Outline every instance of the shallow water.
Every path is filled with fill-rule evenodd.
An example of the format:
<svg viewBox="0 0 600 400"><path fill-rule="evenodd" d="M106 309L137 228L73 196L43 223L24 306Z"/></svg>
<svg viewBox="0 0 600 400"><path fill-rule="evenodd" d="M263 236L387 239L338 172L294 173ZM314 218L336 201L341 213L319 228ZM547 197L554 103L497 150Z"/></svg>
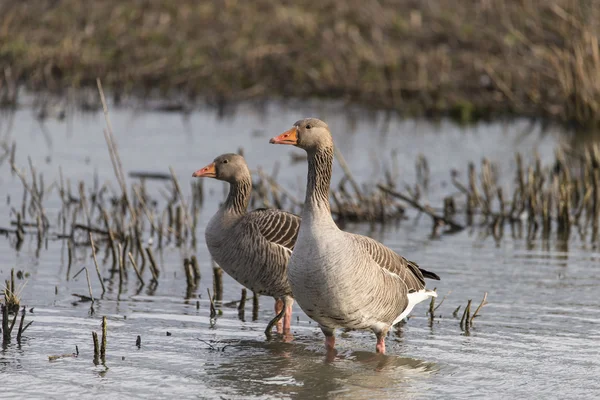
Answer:
<svg viewBox="0 0 600 400"><path fill-rule="evenodd" d="M22 303L35 309L26 319L36 321L27 331L20 347L14 341L0 351L0 397L30 398L338 398L359 399L382 398L592 398L600 388L597 376L600 371L600 308L596 292L600 282L597 272L600 255L596 248L575 238L567 245L553 240L528 243L506 233L500 243L473 230L430 240L431 220L412 218L384 228L355 223L346 229L372 236L442 277L441 282L430 282L445 299L432 323L426 315L427 304L418 305L409 321L388 337L386 357L374 354L375 338L370 332L338 333L338 355L333 362L326 362L321 332L295 305L292 329L295 335L292 343L265 340L263 330L272 315L273 300L262 296L258 321L252 321L251 301L247 303L244 321L239 319L237 308L221 307L222 313L211 325L206 289L213 287L209 255L202 242L197 250L203 276L195 294L201 298L187 300L182 258L190 254L171 246L158 255L163 273L155 293L145 288L138 292L133 278L119 297L114 286L92 307L71 294L88 294L84 273L66 282L66 249L63 241L50 241L37 258L35 237L28 237L18 253L12 240L0 239L0 278L7 279L12 268L31 274L21 284ZM337 143L359 183L381 175L395 151L400 161L400 182L415 182L414 163L419 152L427 154L432 179L426 196L436 207L451 190L449 170L456 169L464 182L468 161L479 162L483 156L497 163L508 188L514 171L513 152L518 149L530 158L536 150L543 160L551 160L555 145L569 136L521 121L460 128L448 122L403 121L386 115L328 105L306 103L299 105L240 106L235 114L222 119L209 109L187 115L112 108L111 118L126 172L135 170L167 172L170 164L189 194L188 176L220 154L243 147L250 167L261 166L270 172L279 161L279 181L302 199L306 163L290 163L290 154L300 150L268 146L268 140L305 115L319 115L329 123ZM52 118L40 123L30 108L22 108L12 115L2 115L0 138L8 136L17 143L16 159L19 166L27 169L27 155L48 183L58 179L59 166L74 185L80 178L90 182L96 171L102 181L115 181L102 133L104 122L102 113L74 114L62 122ZM0 187L7 198L0 206L0 226L9 226L11 207L20 207L23 186L5 162L0 168ZM489 300L469 333L463 332L452 312L471 298L477 305L486 290ZM93 365L91 331L100 332L101 316L108 316L108 340L106 366ZM223 184L212 180L205 185L207 197L200 218L198 237L223 196ZM239 299L241 286L225 276L224 303ZM71 276L84 265L92 266L88 249L77 249ZM52 222L61 203L56 191L45 203ZM48 355L74 352L78 345L79 357L48 361ZM96 298L101 291L94 273L90 278ZM102 266L102 276L109 277L108 266ZM142 342L140 349L134 345L139 334Z"/></svg>

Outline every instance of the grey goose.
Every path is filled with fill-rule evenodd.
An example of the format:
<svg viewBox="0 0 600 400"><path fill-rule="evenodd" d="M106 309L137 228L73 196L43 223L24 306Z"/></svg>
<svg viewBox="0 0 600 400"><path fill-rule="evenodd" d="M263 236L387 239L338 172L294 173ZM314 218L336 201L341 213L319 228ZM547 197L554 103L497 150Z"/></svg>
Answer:
<svg viewBox="0 0 600 400"><path fill-rule="evenodd" d="M316 118L308 118L296 122L291 129L271 139L269 143L293 145L306 151L308 158L308 175L305 202L301 215L302 221L297 239L288 266L288 277L295 299L303 311L318 323L325 336L325 344L328 351L335 348L334 329L345 328L373 331L377 337L376 352L385 354L385 337L389 329L408 315L416 304L436 295L434 291L426 290L424 278L440 279L436 274L420 269L417 264L404 258L382 244L370 238L340 230L333 220L330 209L329 195L334 149L333 139L326 123Z"/></svg>
<svg viewBox="0 0 600 400"><path fill-rule="evenodd" d="M214 159L212 163L194 173L192 177L209 177L224 181L229 183L229 192L226 200L210 220L205 230L205 238L208 249L212 257L219 266L237 282L256 293L275 297L275 311L277 315L268 326L265 333L269 335L272 324L277 320L279 333L289 334L293 301L291 288L288 282L286 270L288 261L296 241L300 220L298 216L281 210L271 209L258 209L251 212L247 212L252 190L252 178L245 159L237 154L224 154ZM283 312L283 328L279 320Z"/></svg>

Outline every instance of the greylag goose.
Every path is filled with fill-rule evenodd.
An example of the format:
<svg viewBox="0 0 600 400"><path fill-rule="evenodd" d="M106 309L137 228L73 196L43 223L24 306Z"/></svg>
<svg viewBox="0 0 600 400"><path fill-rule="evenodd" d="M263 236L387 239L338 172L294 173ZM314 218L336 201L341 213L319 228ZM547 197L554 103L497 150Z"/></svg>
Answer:
<svg viewBox="0 0 600 400"><path fill-rule="evenodd" d="M230 186L228 197L208 223L205 232L205 238L210 254L219 266L239 283L256 293L275 297L275 310L277 315L269 324L265 333L269 335L273 322L278 322L278 330L281 334L281 325L279 321L283 312L283 333L288 334L290 330L292 307L293 302L292 293L286 274L287 263L295 244L300 223L300 218L294 214L274 209L259 209L247 213L252 187L251 174L243 157L236 154L225 154L216 158L212 163L193 173L193 177L209 177L228 182Z"/></svg>
<svg viewBox="0 0 600 400"><path fill-rule="evenodd" d="M297 121L291 129L271 139L269 143L294 145L306 151L308 158L308 176L305 202L301 216L302 222L294 249L288 265L288 277L297 303L308 316L317 322L325 336L325 345L328 350L333 350L335 346L334 328L344 328L372 330L377 337L376 352L385 354L385 337L389 329L408 315L416 304L436 295L434 291L426 290L424 277L439 279L436 274L420 269L417 264L402 257L374 239L340 230L331 216L329 194L334 152L332 136L326 123L313 117Z"/></svg>

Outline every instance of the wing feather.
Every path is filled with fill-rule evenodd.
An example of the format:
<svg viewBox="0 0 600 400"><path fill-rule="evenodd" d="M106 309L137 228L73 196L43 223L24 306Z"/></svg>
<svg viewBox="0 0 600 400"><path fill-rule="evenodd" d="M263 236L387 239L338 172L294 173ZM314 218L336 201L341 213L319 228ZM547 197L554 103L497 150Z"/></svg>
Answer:
<svg viewBox="0 0 600 400"><path fill-rule="evenodd" d="M407 286L409 291L413 290L417 291L425 288L425 284L424 277L440 280L437 275L428 271L421 269L416 263L401 256L382 244L368 237L360 235L352 234L356 242L371 256L373 260L383 268L399 276Z"/></svg>
<svg viewBox="0 0 600 400"><path fill-rule="evenodd" d="M276 209L258 209L248 214L248 221L256 227L261 235L268 241L282 246L291 250L293 249L297 239L301 218L297 215Z"/></svg>

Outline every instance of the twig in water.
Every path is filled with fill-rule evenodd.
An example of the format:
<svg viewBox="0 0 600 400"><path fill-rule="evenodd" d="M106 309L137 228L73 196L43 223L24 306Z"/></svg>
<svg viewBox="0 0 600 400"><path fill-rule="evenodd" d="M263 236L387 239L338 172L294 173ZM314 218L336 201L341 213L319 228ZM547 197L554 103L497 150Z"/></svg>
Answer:
<svg viewBox="0 0 600 400"><path fill-rule="evenodd" d="M242 310L245 308L245 304L247 296L247 290L246 288L242 288L241 293L241 297L240 301L238 305L238 310Z"/></svg>
<svg viewBox="0 0 600 400"><path fill-rule="evenodd" d="M113 269L117 266L117 255L114 244L115 240L114 234L110 227L110 223L108 214L105 209L104 209L100 206L99 205L105 224L106 230L108 231L109 237L109 244L111 251L113 263L112 265Z"/></svg>
<svg viewBox="0 0 600 400"><path fill-rule="evenodd" d="M169 169L177 192L181 203L182 204L184 221L188 229L191 230L191 221L190 217L188 213L188 207L180 187L179 182L172 167L170 165Z"/></svg>
<svg viewBox="0 0 600 400"><path fill-rule="evenodd" d="M222 301L223 290L222 275L222 269L213 262L213 289L215 293L215 300L218 301Z"/></svg>
<svg viewBox="0 0 600 400"><path fill-rule="evenodd" d="M184 258L183 263L184 271L186 278L186 283L188 287L194 286L193 277L193 273L190 260L188 258Z"/></svg>
<svg viewBox="0 0 600 400"><path fill-rule="evenodd" d="M94 331L92 331L93 344L94 348L94 364L97 365L99 364L99 353L100 355L99 348L100 348L99 343L98 336L96 332Z"/></svg>
<svg viewBox="0 0 600 400"><path fill-rule="evenodd" d="M194 276L194 280L197 282L200 280L201 276L200 270L199 266L198 261L195 255L192 255L190 260Z"/></svg>
<svg viewBox="0 0 600 400"><path fill-rule="evenodd" d="M453 317L456 318L458 317L458 313L461 307L461 305L459 305L453 312Z"/></svg>
<svg viewBox="0 0 600 400"><path fill-rule="evenodd" d="M211 344L211 343L199 338L196 339L198 340L209 346L211 351L219 351L224 352L227 346L228 347L232 345L225 345L222 347L216 347Z"/></svg>
<svg viewBox="0 0 600 400"><path fill-rule="evenodd" d="M122 282L123 284L124 270L123 260L122 257L120 255L122 252L122 247L121 243L119 243L117 244L118 248L118 252L119 256L118 258L119 264L119 286L121 289Z"/></svg>
<svg viewBox="0 0 600 400"><path fill-rule="evenodd" d="M117 147L114 142L114 138L111 121L110 121L108 109L105 98L100 79L97 77L97 84L102 104L107 127L104 131L105 140L106 140L114 171L122 191L122 195L130 211L132 219L135 221L136 215L130 202L127 195L127 188L124 175L122 171L122 166Z"/></svg>
<svg viewBox="0 0 600 400"><path fill-rule="evenodd" d="M104 294L106 290L105 287L99 268L96 255L95 246L92 233L90 231L89 236L92 250L92 254L94 263L98 278L102 288L102 293Z"/></svg>
<svg viewBox="0 0 600 400"><path fill-rule="evenodd" d="M128 255L130 260L132 264L132 266L142 286L146 285L145 284L141 274L137 266L133 256L131 252L129 252Z"/></svg>
<svg viewBox="0 0 600 400"><path fill-rule="evenodd" d="M428 313L430 317L430 319L432 319L434 318L435 302L435 296L432 296L429 307ZM436 289L438 288L434 288L433 291L436 292Z"/></svg>
<svg viewBox="0 0 600 400"><path fill-rule="evenodd" d="M87 281L90 297L92 299L92 303L94 303L94 298L93 296L91 284L87 267L84 267Z"/></svg>
<svg viewBox="0 0 600 400"><path fill-rule="evenodd" d="M155 259L151 248L150 247L146 247L146 253L148 257L149 263L150 261L150 270L152 275L155 282L158 282L158 279L159 273Z"/></svg>
<svg viewBox="0 0 600 400"><path fill-rule="evenodd" d="M452 291L450 291L445 295L444 296L440 302L434 309L434 311L438 309L443 303L447 297Z"/></svg>
<svg viewBox="0 0 600 400"><path fill-rule="evenodd" d="M102 322L102 338L100 350L100 356L103 363L105 362L106 349L107 339L107 321L106 316L104 316Z"/></svg>
<svg viewBox="0 0 600 400"><path fill-rule="evenodd" d="M469 330L470 326L469 327L470 315L470 309L472 300L470 299L469 299L464 311L460 324L461 329L465 330Z"/></svg>
<svg viewBox="0 0 600 400"><path fill-rule="evenodd" d="M487 297L488 293L486 292L485 292L481 303L480 304L476 309L469 321L469 325L472 326L474 318L477 316L481 308L487 304Z"/></svg>
<svg viewBox="0 0 600 400"><path fill-rule="evenodd" d="M24 305L23 307L19 328L17 335L17 341L20 345L21 341L22 335L26 330L33 322L34 321L30 321L27 325L24 326L24 320L26 313L26 308Z"/></svg>
<svg viewBox="0 0 600 400"><path fill-rule="evenodd" d="M214 304L214 302L209 289L207 287L207 291L210 303L210 318L213 319L216 317L216 310Z"/></svg>
<svg viewBox="0 0 600 400"><path fill-rule="evenodd" d="M434 212L430 207L421 205L416 201L407 196L397 192L386 186L378 184L378 188L384 192L392 196L400 199L407 202L413 207L422 212L432 217L434 221L434 226L440 223L442 223L450 227L450 232L457 232L462 230L465 228L463 226L445 217Z"/></svg>
<svg viewBox="0 0 600 400"><path fill-rule="evenodd" d="M69 280L70 271L73 257L73 247L72 242L70 239L67 241L68 251L68 262L66 279L68 282Z"/></svg>

